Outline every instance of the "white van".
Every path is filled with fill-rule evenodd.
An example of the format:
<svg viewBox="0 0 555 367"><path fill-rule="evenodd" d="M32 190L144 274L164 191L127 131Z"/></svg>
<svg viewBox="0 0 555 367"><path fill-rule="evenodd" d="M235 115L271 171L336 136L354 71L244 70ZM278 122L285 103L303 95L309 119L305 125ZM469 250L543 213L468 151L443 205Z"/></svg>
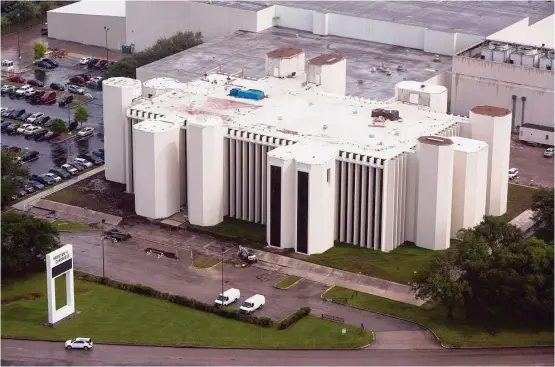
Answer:
<svg viewBox="0 0 555 367"><path fill-rule="evenodd" d="M215 305L220 305L227 306L239 300L240 296L240 291L237 289L233 288L225 291L222 297L222 294L219 295L215 301L214 300Z"/></svg>
<svg viewBox="0 0 555 367"><path fill-rule="evenodd" d="M240 311L249 314L253 312L258 309L263 307L265 303L265 299L264 295L256 294L244 301L242 305L239 307Z"/></svg>

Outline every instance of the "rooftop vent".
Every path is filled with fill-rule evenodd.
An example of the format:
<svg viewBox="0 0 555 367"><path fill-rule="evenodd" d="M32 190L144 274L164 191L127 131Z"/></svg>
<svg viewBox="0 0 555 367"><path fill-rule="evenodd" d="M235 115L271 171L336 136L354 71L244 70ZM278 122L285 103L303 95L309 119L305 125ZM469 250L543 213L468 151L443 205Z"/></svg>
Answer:
<svg viewBox="0 0 555 367"><path fill-rule="evenodd" d="M378 108L371 111L371 117L382 117L386 119L391 121L395 121L399 120L399 111L397 110L388 110L386 109Z"/></svg>

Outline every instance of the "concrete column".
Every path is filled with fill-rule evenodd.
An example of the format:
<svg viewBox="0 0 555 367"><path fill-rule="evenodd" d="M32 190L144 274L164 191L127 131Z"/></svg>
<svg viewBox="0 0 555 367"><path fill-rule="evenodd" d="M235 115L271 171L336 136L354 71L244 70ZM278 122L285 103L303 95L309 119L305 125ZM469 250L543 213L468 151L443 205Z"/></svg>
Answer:
<svg viewBox="0 0 555 367"><path fill-rule="evenodd" d="M224 140L224 130L221 118L213 116L199 116L187 122L187 145L188 189L188 210L189 222L194 225L205 226L213 226L223 221L223 192L224 186L223 182L224 176L223 158Z"/></svg>
<svg viewBox="0 0 555 367"><path fill-rule="evenodd" d="M295 181L295 166L291 154L290 146L283 146L270 151L267 155L267 197L267 242L274 247L276 245L271 241L272 211L272 206L271 199L272 195L271 178L271 167L273 166L281 168L281 212L280 219L281 223L279 248L294 248L295 234L294 227L296 211Z"/></svg>

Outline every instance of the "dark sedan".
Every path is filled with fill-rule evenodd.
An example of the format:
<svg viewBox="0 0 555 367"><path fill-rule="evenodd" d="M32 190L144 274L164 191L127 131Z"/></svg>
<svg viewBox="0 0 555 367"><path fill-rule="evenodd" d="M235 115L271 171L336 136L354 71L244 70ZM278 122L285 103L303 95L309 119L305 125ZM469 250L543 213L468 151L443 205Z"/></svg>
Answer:
<svg viewBox="0 0 555 367"><path fill-rule="evenodd" d="M62 169L54 169L54 168L49 170L49 173L52 173L58 176L64 178L62 179L67 179L71 177L71 175L66 171Z"/></svg>
<svg viewBox="0 0 555 367"><path fill-rule="evenodd" d="M32 180L31 180L27 183L31 186L36 190L41 190L45 188L45 187L42 183Z"/></svg>

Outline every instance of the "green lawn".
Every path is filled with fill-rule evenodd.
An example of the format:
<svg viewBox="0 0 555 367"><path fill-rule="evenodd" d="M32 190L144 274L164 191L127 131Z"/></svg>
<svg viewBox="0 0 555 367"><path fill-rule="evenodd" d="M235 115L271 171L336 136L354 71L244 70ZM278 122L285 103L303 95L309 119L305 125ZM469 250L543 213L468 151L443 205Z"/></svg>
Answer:
<svg viewBox="0 0 555 367"><path fill-rule="evenodd" d="M552 325L544 330L520 329L512 329L506 326L499 326L495 333L490 333L481 325L470 325L466 323L462 316L458 315L451 321L447 320L446 313L442 308L427 304L422 307L418 307L347 289L338 287L334 287L323 295L323 298L333 298L339 302L369 310L404 318L424 325L433 330L446 346L463 347L515 346L546 345L553 345L554 334Z"/></svg>
<svg viewBox="0 0 555 367"><path fill-rule="evenodd" d="M220 259L219 257L203 255L196 255L192 263L193 267L202 269L215 267L214 266L219 263L220 263Z"/></svg>
<svg viewBox="0 0 555 367"><path fill-rule="evenodd" d="M275 286L276 288L281 289L286 289L290 287L301 279L300 277L296 276L288 275L280 280Z"/></svg>
<svg viewBox="0 0 555 367"><path fill-rule="evenodd" d="M533 196L536 190L535 188L513 184L509 183L508 188L507 209L507 213L504 215L510 220L511 220L526 210L530 208L533 204Z"/></svg>
<svg viewBox="0 0 555 367"><path fill-rule="evenodd" d="M59 231L64 231L81 230L85 230L90 229L90 226L80 223L64 221L55 221L51 224Z"/></svg>
<svg viewBox="0 0 555 367"><path fill-rule="evenodd" d="M371 343L371 333L361 335L358 328L312 317L304 319L288 329L281 331L273 328L267 329L188 308L150 297L142 296L93 283L76 280L76 309L81 312L73 318L60 324L54 329L41 325L47 318L46 284L44 275L38 275L23 281L18 281L2 287L2 337L12 337L38 339L66 340L71 337L82 336L90 337L99 342L115 342L207 346L251 347L316 348L349 348L358 347ZM32 292L44 295L38 299L13 300L17 297L29 296ZM341 328L347 328L347 336L341 336ZM60 287L62 282L57 282Z"/></svg>
<svg viewBox="0 0 555 367"><path fill-rule="evenodd" d="M388 253L376 250L364 248L352 245L336 243L335 246L324 253L303 258L304 261L361 274L405 284L411 281L414 272L427 266L431 258L439 252L416 247L414 244L404 244Z"/></svg>
<svg viewBox="0 0 555 367"><path fill-rule="evenodd" d="M241 238L249 240L260 245L256 247L262 248L266 246L266 227L263 225L227 217L226 217L222 223L209 227L197 227L206 231L232 238Z"/></svg>

